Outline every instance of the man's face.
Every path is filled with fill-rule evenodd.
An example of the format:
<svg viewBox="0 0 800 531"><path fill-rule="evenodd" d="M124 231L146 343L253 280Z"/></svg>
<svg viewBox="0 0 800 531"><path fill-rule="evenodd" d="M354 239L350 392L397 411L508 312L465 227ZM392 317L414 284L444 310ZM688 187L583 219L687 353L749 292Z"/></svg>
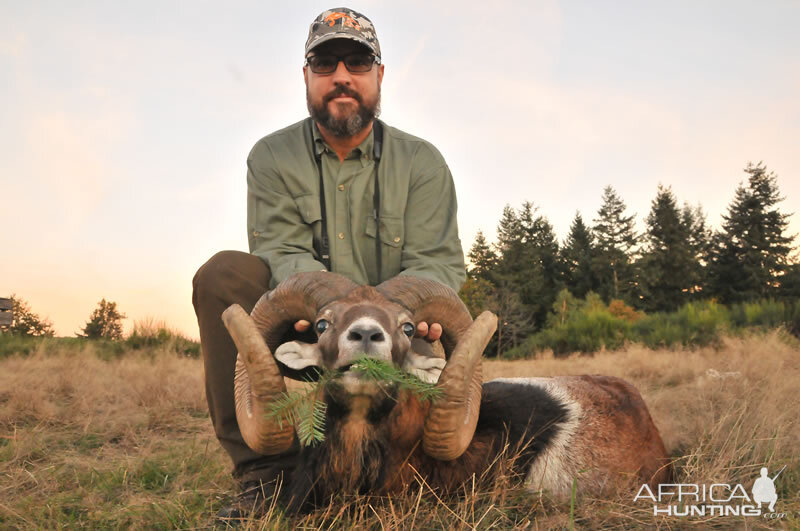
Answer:
<svg viewBox="0 0 800 531"><path fill-rule="evenodd" d="M384 69L383 65L373 65L370 71L362 73L349 72L343 62L339 62L334 72L327 74L315 74L308 65L303 68L306 89L308 110L312 118L333 135L339 137L351 137L363 130L380 113L380 88ZM330 54L340 57L354 53L370 53L366 47L350 39L335 39L318 46L309 52L308 56Z"/></svg>

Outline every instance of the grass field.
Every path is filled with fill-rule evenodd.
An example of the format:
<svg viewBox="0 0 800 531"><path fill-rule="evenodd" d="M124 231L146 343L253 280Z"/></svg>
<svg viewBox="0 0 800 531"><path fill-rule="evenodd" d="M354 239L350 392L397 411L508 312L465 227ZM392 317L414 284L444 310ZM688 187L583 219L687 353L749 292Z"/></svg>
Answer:
<svg viewBox="0 0 800 531"><path fill-rule="evenodd" d="M159 348L145 349L110 357L90 342L62 351L46 347L46 341L26 356L13 355L0 359L0 528L209 528L213 515L235 489L227 460L212 434L204 397L202 361ZM767 466L771 474L788 465L776 484L779 497L776 510L786 516L772 521L757 517L653 517L652 502L633 502L634 492L624 491L603 500L577 495L573 506L520 490L519 479L508 473L489 481L479 477L458 496L442 499L421 481L405 495L391 498L342 497L312 515L289 518L276 506L266 519L245 523L251 529L369 528L374 529L488 529L649 528L800 528L800 346L793 338L776 332L739 339L725 339L720 349L656 351L633 345L621 351L558 360L546 355L534 360L486 362L484 372L487 379L504 376L600 373L626 378L639 388L675 462L679 483L741 483L749 492L761 466Z"/></svg>

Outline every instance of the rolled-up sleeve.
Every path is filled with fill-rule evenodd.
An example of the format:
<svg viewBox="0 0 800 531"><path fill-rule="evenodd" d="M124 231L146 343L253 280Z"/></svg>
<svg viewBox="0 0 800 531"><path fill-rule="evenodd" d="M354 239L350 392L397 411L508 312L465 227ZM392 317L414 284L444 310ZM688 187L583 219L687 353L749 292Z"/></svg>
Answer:
<svg viewBox="0 0 800 531"><path fill-rule="evenodd" d="M261 140L250 152L247 162L247 227L250 252L265 261L271 270L271 287L295 273L302 272L324 270L323 264L317 260L313 244L313 227L305 222L295 200L289 192L278 171L275 158L268 145Z"/></svg>

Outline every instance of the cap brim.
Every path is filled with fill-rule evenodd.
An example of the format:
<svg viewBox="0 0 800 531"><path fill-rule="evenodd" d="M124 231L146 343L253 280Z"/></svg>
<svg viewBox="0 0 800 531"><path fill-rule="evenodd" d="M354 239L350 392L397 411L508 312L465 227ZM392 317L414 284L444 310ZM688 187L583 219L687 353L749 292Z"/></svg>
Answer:
<svg viewBox="0 0 800 531"><path fill-rule="evenodd" d="M337 39L346 39L351 40L363 45L373 52L376 56L380 57L380 56L373 46L366 40L347 33L331 33L325 35L314 42L313 46L305 51L306 54L320 45L326 42Z"/></svg>

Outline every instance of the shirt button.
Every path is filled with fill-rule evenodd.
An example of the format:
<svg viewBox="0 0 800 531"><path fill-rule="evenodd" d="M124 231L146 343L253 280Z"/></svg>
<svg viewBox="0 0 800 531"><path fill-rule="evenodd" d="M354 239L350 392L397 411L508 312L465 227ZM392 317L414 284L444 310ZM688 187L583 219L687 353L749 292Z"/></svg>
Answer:
<svg viewBox="0 0 800 531"><path fill-rule="evenodd" d="M343 240L345 236L343 232L339 232L341 233L337 233L339 234L337 235L340 240Z"/></svg>
<svg viewBox="0 0 800 531"><path fill-rule="evenodd" d="M253 235L257 237L260 236L260 232L256 231L253 231Z"/></svg>
<svg viewBox="0 0 800 531"><path fill-rule="evenodd" d="M400 238L398 237L396 237L392 240L396 243L399 243L400 242Z"/></svg>
<svg viewBox="0 0 800 531"><path fill-rule="evenodd" d="M343 184L339 184L341 185L338 185L338 190L340 191L344 191L345 187Z"/></svg>

